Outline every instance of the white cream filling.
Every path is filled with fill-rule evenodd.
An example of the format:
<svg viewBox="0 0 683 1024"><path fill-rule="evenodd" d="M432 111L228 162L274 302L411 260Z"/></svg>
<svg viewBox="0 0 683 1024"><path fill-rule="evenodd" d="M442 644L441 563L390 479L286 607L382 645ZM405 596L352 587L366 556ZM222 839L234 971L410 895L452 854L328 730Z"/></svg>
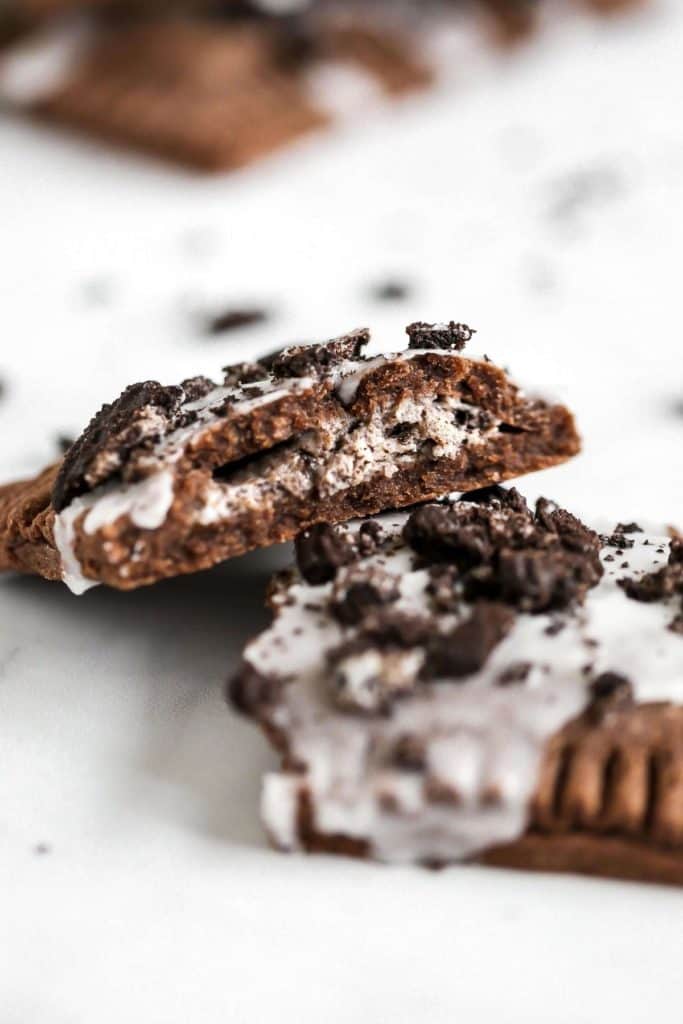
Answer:
<svg viewBox="0 0 683 1024"><path fill-rule="evenodd" d="M476 408L451 397L419 401L407 396L389 413L377 411L369 421L349 431L344 418L321 435L310 431L293 441L291 451L271 456L265 453L233 482L210 481L204 490L202 507L197 512L197 521L203 525L211 525L254 508L273 509L284 493L302 499L309 497L328 499L343 490L351 489L378 478L390 479L417 456L421 443L432 442L432 457L454 459L464 444L477 445L484 442L489 432L460 426L454 421L457 410L476 412ZM416 428L405 438L391 436L391 427L400 425ZM314 454L320 466L313 472L298 448ZM341 440L340 448L324 455Z"/></svg>
<svg viewBox="0 0 683 1024"><path fill-rule="evenodd" d="M76 521L84 514L83 529L89 536L126 515L137 528L151 530L158 529L164 522L173 501L174 491L174 476L171 470L164 470L137 483L126 485L105 485L89 494L74 499L69 506L55 516L54 529L54 539L62 563L62 579L73 593L79 595L97 585L97 581L86 578L74 550Z"/></svg>
<svg viewBox="0 0 683 1024"><path fill-rule="evenodd" d="M621 672L633 682L636 700L683 703L683 639L666 628L675 613L674 602L645 604L629 599L617 585L617 579L655 570L666 562L667 539L636 534L634 547L612 562L605 562L605 575L576 617L565 617L562 632L548 636L549 615L519 615L509 635L497 646L482 670L463 681L423 685L415 696L396 702L391 717L346 715L332 703L325 654L347 634L327 613L306 610L311 603L325 607L332 585L312 587L302 583L291 588L292 605L282 603L271 629L247 647L246 657L258 670L292 678L271 718L290 738L292 756L308 767L301 777L286 776L289 806L297 807L291 792L305 787L310 792L316 828L324 833L346 835L368 842L375 857L388 861L459 860L521 836L528 825L530 801L538 781L541 758L548 740L584 709L589 698L584 665L593 662L592 675L605 671ZM412 733L426 741L427 779L457 795L457 805L433 803L425 790L422 776L400 771L388 764L387 753L399 737ZM410 553L404 548L386 558L384 568L400 577L401 597L398 607L414 613L427 608L426 573L412 570ZM277 800L278 786L269 780L262 810L268 831L288 849L297 827ZM505 669L518 662L532 662L534 668L523 682L502 686L496 680ZM380 517L386 530L399 531L407 516Z"/></svg>

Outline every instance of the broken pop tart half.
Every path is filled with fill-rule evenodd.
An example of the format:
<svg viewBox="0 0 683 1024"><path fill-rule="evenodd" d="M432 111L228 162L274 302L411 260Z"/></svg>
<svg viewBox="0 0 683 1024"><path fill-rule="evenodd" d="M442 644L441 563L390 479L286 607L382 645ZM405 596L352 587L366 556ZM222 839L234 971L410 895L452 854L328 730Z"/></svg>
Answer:
<svg viewBox="0 0 683 1024"><path fill-rule="evenodd" d="M152 380L132 385L113 403L102 408L61 460L34 479L0 487L0 567L63 580L77 593L99 582L127 590L165 578L204 569L250 550L288 540L318 522L334 523L498 482L565 461L580 449L572 414L563 406L525 395L497 365L461 354L473 331L455 322L439 325L413 324L408 328L409 346L398 354L367 356L368 330L359 330L324 344L290 347L255 362L226 367L221 384L200 376L166 387Z"/></svg>

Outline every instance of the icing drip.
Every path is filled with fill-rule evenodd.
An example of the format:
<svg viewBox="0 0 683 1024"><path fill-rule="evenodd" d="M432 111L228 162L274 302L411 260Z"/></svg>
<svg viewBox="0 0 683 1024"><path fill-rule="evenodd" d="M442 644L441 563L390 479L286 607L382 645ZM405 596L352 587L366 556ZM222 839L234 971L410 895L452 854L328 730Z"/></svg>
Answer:
<svg viewBox="0 0 683 1024"><path fill-rule="evenodd" d="M91 27L84 18L70 18L56 28L44 32L18 47L3 60L0 69L0 97L13 104L22 105L39 101L52 93L62 85L78 59L87 48L92 38Z"/></svg>
<svg viewBox="0 0 683 1024"><path fill-rule="evenodd" d="M84 514L83 529L89 536L123 516L128 516L133 524L142 529L155 530L163 524L173 501L174 487L173 472L165 470L137 483L123 486L107 485L72 501L70 505L55 517L54 538L61 559L63 580L74 594L80 595L98 583L85 577L74 549L76 521Z"/></svg>

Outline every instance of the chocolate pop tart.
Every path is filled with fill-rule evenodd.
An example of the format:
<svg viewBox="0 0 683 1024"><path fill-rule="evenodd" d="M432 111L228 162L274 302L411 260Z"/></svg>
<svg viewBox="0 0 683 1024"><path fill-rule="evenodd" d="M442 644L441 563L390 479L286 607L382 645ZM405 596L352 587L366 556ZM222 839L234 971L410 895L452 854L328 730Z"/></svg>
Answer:
<svg viewBox="0 0 683 1024"><path fill-rule="evenodd" d="M495 487L436 503L343 525L313 527L297 540L298 567L275 581L270 595L274 624L247 646L242 667L229 688L234 705L260 723L281 758L281 768L267 775L263 788L262 815L272 842L280 849L336 852L393 862L435 865L474 860L500 865L682 883L683 872L683 540L645 534L629 523L603 537L545 498L532 511L518 492Z"/></svg>
<svg viewBox="0 0 683 1024"><path fill-rule="evenodd" d="M244 552L288 540L316 523L334 523L498 482L565 461L580 449L572 414L565 407L525 394L491 361L467 358L461 352L473 331L455 322L443 325L413 324L408 327L409 347L398 354L366 356L369 331L359 330L324 344L289 347L257 362L226 367L220 385L200 376L169 387L150 381L131 385L113 404L104 406L58 464L32 479L0 488L0 568L32 572L67 583L75 593L101 582L124 590L208 567Z"/></svg>

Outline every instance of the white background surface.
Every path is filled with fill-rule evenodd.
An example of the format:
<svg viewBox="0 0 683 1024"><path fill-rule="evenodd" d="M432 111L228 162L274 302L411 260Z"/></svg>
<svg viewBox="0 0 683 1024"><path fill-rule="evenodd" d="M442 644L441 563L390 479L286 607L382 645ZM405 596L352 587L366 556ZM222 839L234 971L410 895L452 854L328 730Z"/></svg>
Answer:
<svg viewBox="0 0 683 1024"><path fill-rule="evenodd" d="M444 90L309 143L239 176L206 180L6 120L0 121L0 374L8 384L0 409L0 475L31 472L53 457L56 432L77 432L100 403L134 380L155 377L169 383L296 339L315 339L369 323L388 348L411 319L460 318L479 328L478 345L522 379L565 396L579 415L586 453L571 464L525 481L528 496L544 491L593 519L635 517L658 523L683 521L681 314L683 247L683 128L681 124L683 12L676 0L659 0L653 13L607 27L577 16L553 27L517 55L498 57L465 46ZM461 868L434 873L272 853L265 845L257 817L259 776L271 759L259 734L224 706L221 690L244 640L266 620L260 604L267 575L289 555L284 550L245 558L206 574L126 595L98 589L77 600L60 586L16 577L0 581L0 1024L370 1023L680 1021L680 952L683 941L683 898L677 890ZM213 339L202 335L201 315L251 301L273 307L270 325ZM368 294L370 284L397 275L414 285L415 295L403 303L378 305Z"/></svg>

